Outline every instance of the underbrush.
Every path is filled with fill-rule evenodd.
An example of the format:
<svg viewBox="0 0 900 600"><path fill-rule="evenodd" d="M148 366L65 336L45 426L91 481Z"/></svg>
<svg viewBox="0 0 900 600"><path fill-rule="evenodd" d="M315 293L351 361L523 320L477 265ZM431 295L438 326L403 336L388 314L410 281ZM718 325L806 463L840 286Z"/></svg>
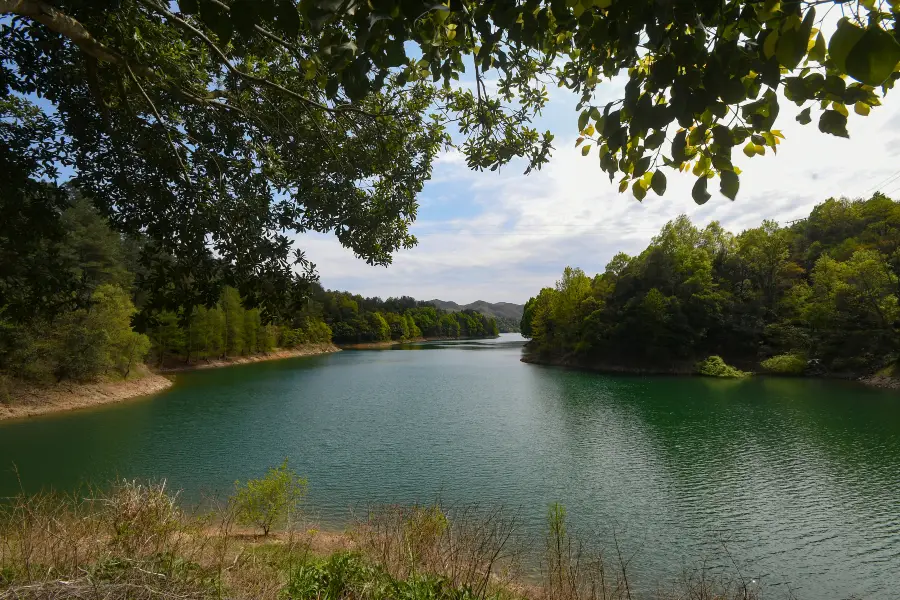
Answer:
<svg viewBox="0 0 900 600"><path fill-rule="evenodd" d="M725 363L721 357L713 355L702 361L696 365L696 370L698 374L711 377L730 378L739 378L748 377L750 373L739 370Z"/></svg>
<svg viewBox="0 0 900 600"><path fill-rule="evenodd" d="M517 519L501 510L485 510L478 507L449 508L444 506L383 507L369 511L340 536L326 536L313 530L299 514L290 515L272 535L261 535L239 528L240 508L230 499L199 515L181 510L177 494L170 494L164 485L124 481L105 492L97 491L77 497L42 494L14 498L0 506L0 600L61 599L104 600L180 600L236 598L260 600L639 600L757 600L760 591L742 578L713 577L701 569L662 589L635 588L628 563L617 550L608 562L602 552L590 552L568 533L564 508L555 504L549 512L546 542L537 556L528 555L517 533ZM525 578L520 565L529 560L540 568Z"/></svg>
<svg viewBox="0 0 900 600"><path fill-rule="evenodd" d="M805 355L801 353L795 352L771 357L761 362L761 366L767 371L774 374L783 375L803 375L806 369L808 361Z"/></svg>

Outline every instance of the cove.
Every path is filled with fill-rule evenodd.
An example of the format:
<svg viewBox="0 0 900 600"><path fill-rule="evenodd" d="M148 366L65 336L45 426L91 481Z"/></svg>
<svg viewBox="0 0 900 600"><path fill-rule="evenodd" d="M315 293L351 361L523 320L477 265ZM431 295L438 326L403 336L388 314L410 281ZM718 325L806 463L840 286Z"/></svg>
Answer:
<svg viewBox="0 0 900 600"><path fill-rule="evenodd" d="M151 398L78 412L0 424L0 497L19 490L16 467L26 492L48 487L70 491L85 482L103 483L115 477L166 479L191 504L207 494L228 494L235 480L256 476L285 458L309 480L308 505L325 526L337 527L370 504L428 502L503 506L518 515L524 535L539 543L549 503L565 504L571 528L608 548L614 531L642 584L650 587L702 562L721 564L723 543L748 577L761 578L774 597L790 587L798 598L895 598L900 568L900 395L841 382L758 378L738 382L694 378L610 376L521 363L522 338L508 334L494 340L427 343L182 373L172 389Z"/></svg>

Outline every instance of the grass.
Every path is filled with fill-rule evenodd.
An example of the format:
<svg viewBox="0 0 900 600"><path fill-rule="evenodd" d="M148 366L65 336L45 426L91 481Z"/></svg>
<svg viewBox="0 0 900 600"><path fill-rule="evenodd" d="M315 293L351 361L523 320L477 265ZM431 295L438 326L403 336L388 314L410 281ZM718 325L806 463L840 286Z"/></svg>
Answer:
<svg viewBox="0 0 900 600"><path fill-rule="evenodd" d="M627 562L617 550L608 562L600 552L589 552L567 532L563 507L555 506L549 514L546 544L536 559L540 573L524 579L520 567L524 557L515 517L503 511L470 507L451 510L441 506L383 507L371 510L340 536L331 536L329 544L298 515L292 515L284 529L266 538L238 529L232 502L223 502L201 515L185 512L164 484L143 484L125 481L106 492L96 491L82 498L45 494L16 497L0 507L0 600L151 600L218 600L224 598L264 600L614 600L758 600L760 592L741 577L715 578L702 568L653 591L635 589Z"/></svg>

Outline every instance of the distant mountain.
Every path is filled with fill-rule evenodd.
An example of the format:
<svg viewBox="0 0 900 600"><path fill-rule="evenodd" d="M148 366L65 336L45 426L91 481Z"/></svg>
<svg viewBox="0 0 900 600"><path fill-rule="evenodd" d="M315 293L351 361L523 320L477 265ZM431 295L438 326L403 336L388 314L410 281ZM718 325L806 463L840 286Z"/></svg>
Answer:
<svg viewBox="0 0 900 600"><path fill-rule="evenodd" d="M461 305L455 302L435 299L428 301L438 308L448 311L455 312L470 309L496 318L501 332L515 332L519 331L519 326L524 310L524 305L510 303L504 302L492 303L480 300L465 305Z"/></svg>

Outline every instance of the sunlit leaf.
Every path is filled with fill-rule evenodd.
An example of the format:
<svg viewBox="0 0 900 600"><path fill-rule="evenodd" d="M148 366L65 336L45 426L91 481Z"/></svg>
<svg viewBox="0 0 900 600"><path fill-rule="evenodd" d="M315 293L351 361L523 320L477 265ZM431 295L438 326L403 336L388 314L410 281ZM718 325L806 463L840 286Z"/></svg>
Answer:
<svg viewBox="0 0 900 600"><path fill-rule="evenodd" d="M900 59L900 43L889 33L872 24L863 34L850 51L846 59L846 70L847 74L859 81L868 85L877 86L881 85L893 74Z"/></svg>
<svg viewBox="0 0 900 600"><path fill-rule="evenodd" d="M639 180L634 182L632 186L632 191L634 196L638 201L642 201L647 195L647 190L643 186L643 182Z"/></svg>

